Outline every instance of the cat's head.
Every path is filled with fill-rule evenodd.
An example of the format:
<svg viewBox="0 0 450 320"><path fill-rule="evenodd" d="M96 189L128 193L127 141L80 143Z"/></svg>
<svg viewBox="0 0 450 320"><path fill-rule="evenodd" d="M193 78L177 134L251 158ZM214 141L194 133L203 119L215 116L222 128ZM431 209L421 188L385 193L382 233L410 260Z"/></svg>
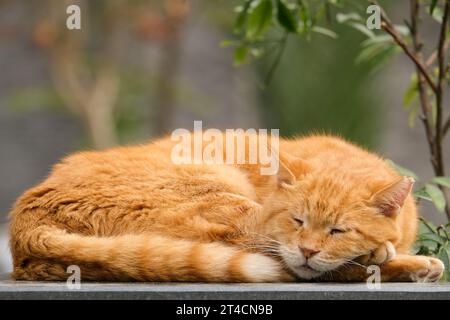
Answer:
<svg viewBox="0 0 450 320"><path fill-rule="evenodd" d="M381 174L374 172L349 172L338 167L317 170L314 165L293 157L281 164L278 176L279 189L266 201L267 219L265 226L265 234L276 241L278 245L277 249L286 266L300 278L311 279L351 262L355 258L368 253L387 241L397 242L399 235L396 219L410 194L414 182L412 178Z"/></svg>

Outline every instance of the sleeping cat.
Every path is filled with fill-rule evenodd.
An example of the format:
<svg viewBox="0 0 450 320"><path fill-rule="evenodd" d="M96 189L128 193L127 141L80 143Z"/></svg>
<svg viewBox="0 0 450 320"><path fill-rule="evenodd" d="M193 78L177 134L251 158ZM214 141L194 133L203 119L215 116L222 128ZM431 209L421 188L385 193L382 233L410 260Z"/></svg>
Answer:
<svg viewBox="0 0 450 320"><path fill-rule="evenodd" d="M11 213L10 239L14 265L13 278L20 280L65 280L70 275L65 272L70 264L80 266L82 280L119 281L196 281L219 282L284 282L298 279L330 281L364 281L368 276L365 265L380 264L382 281L437 281L442 275L444 267L440 260L428 257L410 255L409 250L416 237L417 211L411 193L414 180L399 175L381 158L339 138L327 136L310 136L305 138L279 140L279 172L274 175L260 175L260 164L223 165L175 165L170 156L174 143L169 137L145 145L119 148L98 152L82 152L68 157L54 167L46 181L27 191L18 199Z"/></svg>

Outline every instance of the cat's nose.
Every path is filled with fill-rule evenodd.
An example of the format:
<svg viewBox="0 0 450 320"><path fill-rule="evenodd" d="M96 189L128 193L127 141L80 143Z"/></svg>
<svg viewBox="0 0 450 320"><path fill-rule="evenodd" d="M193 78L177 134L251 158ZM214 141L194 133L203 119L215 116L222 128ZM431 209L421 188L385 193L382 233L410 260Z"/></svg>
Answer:
<svg viewBox="0 0 450 320"><path fill-rule="evenodd" d="M320 252L320 250L315 250L308 248L306 248L299 246L300 251L301 251L306 259L308 259L315 255L316 254Z"/></svg>

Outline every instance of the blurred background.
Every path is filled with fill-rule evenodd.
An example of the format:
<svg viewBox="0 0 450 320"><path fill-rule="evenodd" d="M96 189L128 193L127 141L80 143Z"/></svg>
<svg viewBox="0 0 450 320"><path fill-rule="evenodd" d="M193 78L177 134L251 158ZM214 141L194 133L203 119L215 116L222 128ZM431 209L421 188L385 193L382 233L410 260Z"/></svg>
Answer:
<svg viewBox="0 0 450 320"><path fill-rule="evenodd" d="M232 49L219 47L220 42L231 37L236 1L222 0L61 1L0 0L0 273L11 270L8 250L7 229L8 213L16 198L26 189L41 181L61 157L79 149L101 149L120 144L141 143L180 127L192 129L194 120L203 120L204 127L225 128L278 128L283 136L313 132L326 132L339 134L377 152L426 178L433 176L422 126L409 127L407 112L403 110L403 93L408 85L413 66L403 56L399 56L380 72L374 74L368 66L355 65L355 60L363 36L345 27L337 27L338 41L318 35L309 42L291 37L286 52L269 85L261 88L272 59L270 52L257 63L238 67L233 66ZM78 4L82 9L82 30L68 30L65 26L68 4ZM437 223L445 222L445 216L437 213L433 207L423 206L423 215ZM409 1L390 2L390 11L402 16Z"/></svg>

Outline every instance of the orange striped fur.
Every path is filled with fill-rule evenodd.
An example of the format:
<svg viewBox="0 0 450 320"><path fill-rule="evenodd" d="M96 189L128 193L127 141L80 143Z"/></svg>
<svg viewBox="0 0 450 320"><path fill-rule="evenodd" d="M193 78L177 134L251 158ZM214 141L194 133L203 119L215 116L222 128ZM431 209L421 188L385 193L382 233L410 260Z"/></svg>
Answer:
<svg viewBox="0 0 450 320"><path fill-rule="evenodd" d="M37 186L26 191L17 201L11 213L11 247L14 263L13 277L18 280L66 280L66 266L79 265L82 280L137 281L273 282L315 278L326 280L361 281L368 275L343 267L351 261L382 264L383 280L414 280L419 270L429 269L428 275L419 279L434 281L441 266L438 261L408 255L416 234L418 210L410 194L412 181L401 177L381 158L339 138L323 135L280 141L281 168L277 176L260 176L258 165L174 165L169 156L174 143L168 137L146 145L119 148L98 152L83 152L71 155L55 166L50 176ZM392 248L400 254L393 258Z"/></svg>

